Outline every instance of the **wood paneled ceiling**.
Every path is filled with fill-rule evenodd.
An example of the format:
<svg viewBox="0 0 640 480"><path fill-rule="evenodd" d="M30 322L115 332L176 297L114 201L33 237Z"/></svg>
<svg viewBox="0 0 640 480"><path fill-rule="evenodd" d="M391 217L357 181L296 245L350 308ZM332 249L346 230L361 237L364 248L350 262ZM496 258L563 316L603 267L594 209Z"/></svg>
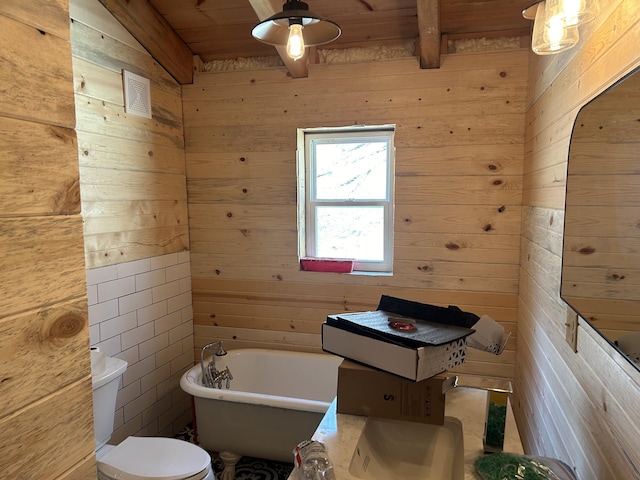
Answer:
<svg viewBox="0 0 640 480"><path fill-rule="evenodd" d="M306 0L311 11L331 19L340 25L343 33L337 40L321 48L338 48L385 44L409 39L416 40L423 68L438 68L441 38L490 37L529 35L532 23L522 18L521 11L535 0ZM282 10L282 0L100 0L155 57L154 48L168 39L157 39L159 27L151 22L161 22L165 36L176 35L172 42L181 44L177 52L184 55L188 51L206 61L275 55L277 50L254 39L251 35L252 28L259 21ZM299 61L292 68L300 70L300 65L308 63ZM292 63L283 58L290 72ZM301 75L293 72L292 76L305 76L306 67ZM178 78L181 83L185 83L184 79Z"/></svg>

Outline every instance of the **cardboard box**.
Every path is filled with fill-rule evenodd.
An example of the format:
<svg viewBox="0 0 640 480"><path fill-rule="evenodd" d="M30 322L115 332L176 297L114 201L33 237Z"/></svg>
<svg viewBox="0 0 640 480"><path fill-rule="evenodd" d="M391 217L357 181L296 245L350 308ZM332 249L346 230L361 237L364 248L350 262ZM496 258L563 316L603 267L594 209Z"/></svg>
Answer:
<svg viewBox="0 0 640 480"><path fill-rule="evenodd" d="M455 379L440 375L419 382L415 382L384 372L367 367L344 359L338 370L337 412L342 413L387 418L423 423L442 425L444 421L445 398L444 391L451 387Z"/></svg>
<svg viewBox="0 0 640 480"><path fill-rule="evenodd" d="M464 338L439 346L415 347L408 347L388 342L384 340L365 336L330 325L325 322L322 326L322 350L386 371L413 381L421 381L446 371L463 363L466 353L466 339Z"/></svg>

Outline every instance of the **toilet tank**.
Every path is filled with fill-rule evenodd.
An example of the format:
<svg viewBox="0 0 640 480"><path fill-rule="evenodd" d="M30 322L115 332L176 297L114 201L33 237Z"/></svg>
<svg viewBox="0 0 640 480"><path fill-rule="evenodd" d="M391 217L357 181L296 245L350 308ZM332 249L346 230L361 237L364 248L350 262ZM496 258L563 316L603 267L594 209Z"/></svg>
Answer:
<svg viewBox="0 0 640 480"><path fill-rule="evenodd" d="M92 360L93 406L96 451L106 443L110 438L113 432L116 401L119 383L121 377L127 367L127 362L123 360L112 357L107 357L99 351L91 350Z"/></svg>

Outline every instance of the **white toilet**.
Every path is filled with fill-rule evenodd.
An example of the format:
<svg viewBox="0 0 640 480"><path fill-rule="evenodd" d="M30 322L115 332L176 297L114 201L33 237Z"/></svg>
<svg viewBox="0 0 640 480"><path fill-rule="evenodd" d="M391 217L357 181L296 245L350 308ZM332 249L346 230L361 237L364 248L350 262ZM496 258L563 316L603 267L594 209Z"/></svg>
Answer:
<svg viewBox="0 0 640 480"><path fill-rule="evenodd" d="M94 421L98 480L215 480L210 457L206 451L196 445L178 439L157 437L128 437L117 446L106 445L113 432L116 400L120 377L127 368L127 362L116 358L108 357L95 349L91 350L93 383Z"/></svg>

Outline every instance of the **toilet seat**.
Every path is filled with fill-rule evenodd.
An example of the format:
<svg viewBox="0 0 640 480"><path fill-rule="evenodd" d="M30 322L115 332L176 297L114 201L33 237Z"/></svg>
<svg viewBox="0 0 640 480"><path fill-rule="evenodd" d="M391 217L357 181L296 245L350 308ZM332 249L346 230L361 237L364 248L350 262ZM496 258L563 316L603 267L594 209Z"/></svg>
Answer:
<svg viewBox="0 0 640 480"><path fill-rule="evenodd" d="M97 459L98 472L103 478L122 480L204 480L211 470L211 460L209 454L203 449L188 442L172 438L152 437L138 437L130 436L117 446L112 448L103 456Z"/></svg>

